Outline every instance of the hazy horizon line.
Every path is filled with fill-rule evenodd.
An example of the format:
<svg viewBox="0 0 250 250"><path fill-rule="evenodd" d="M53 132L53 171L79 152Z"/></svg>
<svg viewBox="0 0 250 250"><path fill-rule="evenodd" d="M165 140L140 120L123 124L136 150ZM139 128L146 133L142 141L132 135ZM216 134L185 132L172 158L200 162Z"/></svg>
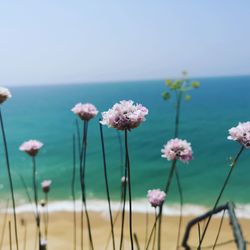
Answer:
<svg viewBox="0 0 250 250"><path fill-rule="evenodd" d="M128 79L107 80L100 80L80 81L76 81L72 82L68 81L63 82L51 82L39 83L41 82L33 83L22 83L16 84L18 83L2 85L2 87L31 87L31 86L35 87L44 86L51 86L72 85L79 85L100 84L116 84L114 83L121 84L126 82L129 83L135 82L138 83L142 82L159 81L163 81L167 79L177 79L181 77L181 75L179 76L166 77L158 78L144 78L132 79L128 78ZM249 74L243 74L227 75L223 75L203 76L189 76L189 79L194 80L198 79L217 78L241 77L246 77L250 76L250 72Z"/></svg>

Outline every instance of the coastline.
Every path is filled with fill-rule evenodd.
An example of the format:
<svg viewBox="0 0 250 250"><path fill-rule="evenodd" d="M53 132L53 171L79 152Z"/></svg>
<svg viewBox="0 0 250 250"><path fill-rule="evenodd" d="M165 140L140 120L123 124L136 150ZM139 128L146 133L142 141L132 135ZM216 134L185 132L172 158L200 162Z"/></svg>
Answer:
<svg viewBox="0 0 250 250"><path fill-rule="evenodd" d="M49 201L48 209L49 213L68 212L73 212L74 208L72 200L65 200L63 201ZM96 199L87 199L88 210L92 212L103 213L103 214L108 213L108 204L106 200ZM198 216L206 212L212 208L204 206L195 204L184 204L183 209L183 216ZM132 201L133 212L145 214L145 213L154 214L154 209L151 207L146 199L138 199ZM250 219L250 204L239 204L235 203L235 212L238 218ZM180 212L180 208L179 204L164 205L163 214L167 216L179 216ZM33 205L25 203L26 204L21 204L16 207L16 211L18 214L27 213L34 211ZM121 206L119 201L111 201L112 212L116 212L120 210ZM81 201L76 199L76 212L81 211ZM0 209L0 214L5 212L5 208ZM127 211L129 211L128 204L127 202L125 209ZM8 211L10 214L13 210L9 207ZM41 206L40 208L40 212L44 212Z"/></svg>

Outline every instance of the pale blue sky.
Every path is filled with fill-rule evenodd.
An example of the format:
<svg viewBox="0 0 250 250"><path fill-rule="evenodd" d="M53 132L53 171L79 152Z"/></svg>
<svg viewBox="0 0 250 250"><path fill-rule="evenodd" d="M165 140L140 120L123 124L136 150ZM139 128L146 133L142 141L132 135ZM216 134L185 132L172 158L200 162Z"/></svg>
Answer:
<svg viewBox="0 0 250 250"><path fill-rule="evenodd" d="M25 84L62 83L106 81L164 78L178 76L183 69L187 69L192 76L209 76L250 74L250 1L222 0L218 1L208 0L155 0L128 0L124 1L112 0L46 0L40 1L14 0L2 0L0 4L0 85Z"/></svg>

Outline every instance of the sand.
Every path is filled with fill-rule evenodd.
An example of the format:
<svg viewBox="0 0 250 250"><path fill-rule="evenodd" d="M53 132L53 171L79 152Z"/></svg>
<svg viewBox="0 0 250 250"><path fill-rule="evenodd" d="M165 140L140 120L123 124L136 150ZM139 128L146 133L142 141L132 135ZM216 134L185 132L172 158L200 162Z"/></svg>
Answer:
<svg viewBox="0 0 250 250"><path fill-rule="evenodd" d="M49 250L74 250L73 223L73 212L56 212L49 215L49 224L48 247ZM34 221L34 215L30 213L23 213L18 214L19 246L19 250L35 250L36 229ZM110 225L107 213L89 212L95 249L105 249L110 232ZM176 249L178 222L179 218L172 216L165 216L163 219L162 242L162 249ZM140 249L145 249L146 219L147 214L139 213L133 213L133 229L137 236L140 244ZM209 230L204 242L204 246L213 244L216 236L220 221L220 218L214 218L209 226ZM5 230L2 250L10 250L9 235L8 229L9 225L8 221L11 220L12 234L12 249L15 250L15 245L13 227L13 220L10 214L8 215ZM233 240L233 235L229 223L228 218L225 218L222 225L222 230L218 240L218 242ZM245 239L250 240L250 219L239 219ZM120 234L120 218L119 216L117 222L115 225L115 234L117 249L119 244ZM76 250L80 249L80 214L77 212L77 245ZM124 234L124 249L130 249L129 233L127 223ZM192 231L190 242L190 245L197 245L198 237L198 232L197 227ZM87 236L86 223L84 222L84 249L88 249L88 240ZM154 219L154 214L150 214L148 217L148 231L150 231L153 225ZM218 249L237 249L235 243L233 243L218 247ZM186 223L192 218L190 215L183 218L182 236ZM1 214L0 219L0 228L3 229L4 214ZM107 248L108 249L112 249L111 241ZM26 232L26 247L24 246L25 242L25 230ZM128 214L126 214L126 222L128 219ZM201 248L204 249L213 249L211 248ZM24 223L20 223L22 219ZM153 249L151 245L149 249Z"/></svg>

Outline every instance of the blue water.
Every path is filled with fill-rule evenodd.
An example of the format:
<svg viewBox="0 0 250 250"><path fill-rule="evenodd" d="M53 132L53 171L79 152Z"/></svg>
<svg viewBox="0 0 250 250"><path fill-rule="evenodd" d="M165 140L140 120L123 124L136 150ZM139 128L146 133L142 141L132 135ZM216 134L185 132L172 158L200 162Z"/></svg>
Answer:
<svg viewBox="0 0 250 250"><path fill-rule="evenodd" d="M31 178L32 168L30 157L17 149L23 141L30 139L37 139L43 142L44 146L37 157L38 179L39 183L44 179L53 179L53 185L50 195L51 199L58 200L71 200L72 152L72 135L75 131L75 115L69 110L78 102L91 102L101 111L105 111L115 103L123 99L131 99L144 105L150 110L146 121L138 128L129 133L129 146L131 163L133 198L145 198L148 189L164 187L171 163L161 157L160 151L164 144L173 137L175 108L173 100L168 102L162 100L161 94L166 88L163 80L149 81L91 84L43 86L10 87L13 97L3 105L2 109L7 136L16 197L21 202L28 201L18 175L22 175L30 188L32 184ZM250 120L250 76L238 77L204 78L198 79L201 83L200 89L191 91L192 99L188 102L182 102L180 126L180 138L186 139L192 143L194 154L194 160L187 165L178 162L178 167L186 203L209 205L214 201L229 169L229 157L235 155L240 147L237 143L227 140L228 129L242 121ZM97 117L89 123L88 147L86 167L86 185L88 198L105 198L105 191L103 169L98 120L102 114L100 112ZM222 200L231 200L241 203L250 203L250 187L249 180L250 154L249 150L245 150L235 170ZM119 199L121 168L120 146L117 131L104 127L104 132L107 155L108 172L112 199ZM9 191L2 143L0 139L0 188L0 194L5 200L9 195ZM178 194L175 180L169 194L169 202L178 202ZM77 178L77 194L80 198L79 182ZM119 134L123 142L123 133Z"/></svg>

